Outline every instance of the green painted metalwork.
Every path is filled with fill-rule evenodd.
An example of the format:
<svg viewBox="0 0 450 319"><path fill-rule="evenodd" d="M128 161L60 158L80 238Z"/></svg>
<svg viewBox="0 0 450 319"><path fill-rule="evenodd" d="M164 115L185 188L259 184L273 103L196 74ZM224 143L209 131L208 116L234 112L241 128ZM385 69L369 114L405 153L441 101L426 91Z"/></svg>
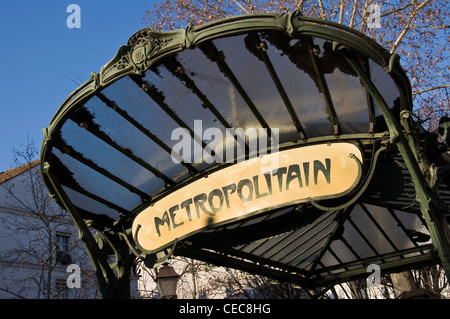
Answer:
<svg viewBox="0 0 450 319"><path fill-rule="evenodd" d="M380 106L390 131L391 142L397 146L404 159L412 178L416 191L416 198L420 205L422 213L426 220L437 253L447 274L450 274L450 231L445 216L440 208L440 201L427 183L422 172L426 172L431 169L422 158L425 154L420 154L420 150L417 149L417 140L409 129L411 125L411 120L410 111L405 107L401 114L401 121L407 134L407 139L404 138L400 125L394 118L389 108L380 93L367 76L360 65L352 59L350 54L345 55L356 71L374 99ZM444 208L448 209L444 203Z"/></svg>
<svg viewBox="0 0 450 319"><path fill-rule="evenodd" d="M317 298L333 284L364 277L368 263L377 262L383 271L391 272L440 261L448 275L450 271L450 237L446 215L449 210L446 192L437 193L438 170L431 163L420 144L418 131L411 117L412 99L410 82L399 64L399 57L388 52L370 38L350 28L331 22L304 16L296 11L290 14L265 14L238 16L195 27L160 33L146 28L135 33L125 46L119 48L117 55L65 100L44 132L41 159L42 175L52 198L66 209L78 227L79 235L89 252L104 298L128 298L130 274L134 258L145 260L148 266L157 266L175 253L297 284L307 291L323 287ZM222 39L239 39L245 35L246 50L261 62L281 102L279 107L286 113L295 134L280 149L337 141L352 141L364 150L363 179L354 192L338 200L329 200L292 207L273 207L273 211L255 219L241 221L229 229L225 226L192 237L156 254L147 256L138 249L130 230L131 221L136 214L170 192L229 164L205 167L180 160L178 175L166 171L119 141L120 134L114 138L101 127L102 113L89 104L97 103L119 122L128 124L166 156L173 154L165 137L131 113L129 105L111 98L108 93L118 83L124 83L150 101L171 121L188 132L191 138L205 149L209 146L170 104L167 93L159 90L146 76L154 73L161 77L159 67L164 68L176 84L181 84L224 129L237 125L199 84L194 71L188 72L178 58L184 51L200 51L203 58L214 66L222 81L226 81L254 121L250 124L271 130L271 118L264 114L251 93L219 46ZM328 134L312 134L307 115L295 109L294 99L283 81L284 73L280 71L268 48L275 48L277 44L285 47L279 50L298 50L286 53L293 67L299 58L291 55L306 53L301 62L310 66L308 75L323 99L325 120L315 125L329 124L331 129ZM364 92L367 130L347 132L345 120L324 68L322 48L317 44L318 40L331 43L330 52L351 79L357 77ZM394 163L394 158L404 164L406 169L397 168L402 179L407 175L414 185L415 199L419 205L402 202L401 193L392 202L386 201L377 216L371 210L378 201L370 197L379 164ZM132 165L155 177L151 184L161 183L161 187L150 192L124 174L100 164L85 154L86 149L66 141L72 135L89 137ZM132 205L114 198L102 197L78 182L71 170L65 168L61 159L87 168L86 172L98 175L125 190L134 201ZM395 83L399 93L395 111L373 80L371 63L384 70ZM379 215L395 221L409 245L400 249L393 235L380 224ZM427 227L432 243L427 243L427 236L409 228L396 209L410 205L406 221L413 217ZM367 218L367 222L390 248L384 253L361 228L357 218ZM360 254L360 248L347 237L350 231L360 238L370 254ZM90 210L75 203L75 199L93 203ZM286 44L295 39L307 49ZM108 264L107 255L114 255L116 263ZM271 33L281 36L282 40L272 40ZM377 111L381 111L382 125L378 122ZM337 247L346 253L340 256ZM94 237L89 228L97 230ZM95 207L102 207L102 211L96 212ZM266 237L255 237L259 232ZM396 261L385 261L398 256ZM449 127L442 123L443 131ZM345 260L350 254L354 259Z"/></svg>

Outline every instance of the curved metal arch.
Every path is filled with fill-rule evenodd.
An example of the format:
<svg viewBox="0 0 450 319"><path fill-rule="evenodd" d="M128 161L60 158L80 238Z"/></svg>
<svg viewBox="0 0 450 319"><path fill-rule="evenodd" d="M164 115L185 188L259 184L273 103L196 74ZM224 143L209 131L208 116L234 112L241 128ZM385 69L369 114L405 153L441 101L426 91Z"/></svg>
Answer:
<svg viewBox="0 0 450 319"><path fill-rule="evenodd" d="M167 57L188 49L194 48L207 41L254 31L274 31L283 32L292 38L303 36L319 37L333 42L333 51L342 53L363 81L363 85L377 101L389 128L391 142L397 146L408 162L409 168L416 172L420 172L413 154L417 154L417 149L410 150L414 143L407 144L401 136L402 128L398 123L399 114L392 114L382 97L358 61L346 53L347 47L371 59L385 70L394 79L400 93L400 108L404 115L412 111L412 99L410 82L400 65L398 56L390 53L368 37L350 28L324 20L302 16L298 10L290 14L267 14L239 16L213 22L197 27L189 26L185 29L166 32L156 32L148 28L136 32L129 40L126 46L120 47L116 56L103 67L99 73L92 73L91 78L71 94L62 104L44 132L44 139L41 152L41 168L44 180L52 197L68 209L77 223L83 223L83 219L62 188L52 170L50 158L55 136L65 122L77 108L115 82L127 76L141 76L153 65ZM420 198L423 212L431 229L433 240L439 243L437 250L448 272L450 262L447 257L449 249L445 245L448 235L443 228L435 206L436 201L429 192L422 177L415 174L416 181L421 189ZM89 247L94 260L102 260L101 252L93 246L91 237L83 235L82 238ZM97 266L102 269L103 275L109 283L114 280L112 273L104 270L104 262L94 261ZM80 228L80 234L89 230L84 226ZM131 243L127 242L133 252L138 255Z"/></svg>
<svg viewBox="0 0 450 319"><path fill-rule="evenodd" d="M298 10L288 14L263 14L238 16L208 23L198 27L190 25L185 29L165 32L156 32L149 28L142 29L130 37L126 46L121 46L116 56L103 66L98 74L92 71L91 78L74 91L62 104L52 119L48 127L44 129L44 139L41 151L41 166L45 162L52 145L52 136L70 115L74 108L86 102L96 94L121 78L132 75L142 75L151 65L167 56L195 47L208 40L254 31L265 31L272 30L284 32L292 37L303 35L316 36L333 41L335 46L345 46L361 52L376 62L397 80L401 91L402 109L412 110L412 103L410 83L400 65L398 56L390 53L373 40L361 33L348 27L322 19L305 17ZM51 182L46 184L51 190Z"/></svg>
<svg viewBox="0 0 450 319"><path fill-rule="evenodd" d="M164 57L196 46L208 40L253 31L267 31L271 30L284 32L292 37L300 35L308 35L321 37L338 43L361 52L383 67L389 73L393 73L402 82L400 87L410 88L409 81L399 63L399 57L395 54L391 54L372 39L357 31L342 25L325 20L305 17L298 11L288 14L272 14L246 15L228 18L215 22L208 23L198 27L190 25L185 29L165 32L156 32L149 28L145 28L135 33L129 40L127 45L120 47L116 56L103 66L98 74L93 71L90 78L69 96L63 103L53 118L47 130L49 134L56 128L52 127L66 116L66 112L73 106L91 97L97 92L105 88L119 79L132 74L141 74L153 64ZM411 102L410 95L406 101ZM411 93L411 89L404 93ZM408 102L410 110L412 105Z"/></svg>

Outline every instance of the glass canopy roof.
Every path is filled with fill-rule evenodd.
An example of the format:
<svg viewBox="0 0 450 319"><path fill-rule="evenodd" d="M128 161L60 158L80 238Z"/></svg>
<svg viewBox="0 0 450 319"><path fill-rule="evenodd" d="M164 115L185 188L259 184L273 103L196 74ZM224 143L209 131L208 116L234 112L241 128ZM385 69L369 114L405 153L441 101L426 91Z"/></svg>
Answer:
<svg viewBox="0 0 450 319"><path fill-rule="evenodd" d="M400 111L412 109L409 83L397 60L368 38L335 25L293 14L240 17L185 30L162 33L144 29L134 35L113 60L70 96L63 104L46 130L41 158L46 184L59 203L82 219L91 221L97 229L113 233L119 229L128 229L137 214L171 192L205 175L231 165L218 155L229 149L237 150L239 144L236 138L213 139L204 134L208 128L218 128L226 138L226 129L266 128L269 144L276 139L280 150L324 143L347 141L357 144L364 154L362 179L355 191L341 198L277 208L260 215L203 231L175 245L175 253L233 267L310 287L321 286L365 275L369 263L383 264L386 270L395 270L436 261L429 233L414 196L409 175L399 151L389 146L391 135L375 94L358 72L362 70L381 96L394 119L399 122ZM179 140L173 133L180 129L187 133L192 150L191 157L174 152ZM200 159L204 148L213 149L214 162ZM450 204L448 188L440 188L441 197ZM256 137L248 134L244 144L250 145ZM138 249L130 237L132 250ZM279 135L270 134L276 128Z"/></svg>

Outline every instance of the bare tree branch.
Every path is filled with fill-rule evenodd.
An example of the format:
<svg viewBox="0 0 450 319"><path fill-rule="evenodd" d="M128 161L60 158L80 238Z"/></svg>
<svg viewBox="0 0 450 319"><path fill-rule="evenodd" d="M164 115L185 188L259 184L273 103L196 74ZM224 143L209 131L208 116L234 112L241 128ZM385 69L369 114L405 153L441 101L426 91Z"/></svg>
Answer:
<svg viewBox="0 0 450 319"><path fill-rule="evenodd" d="M365 34L366 33L367 25L367 19L369 15L368 10L368 9L371 4L372 0L367 0L364 5L364 7L362 16L363 20L362 21L363 23L360 31Z"/></svg>
<svg viewBox="0 0 450 319"><path fill-rule="evenodd" d="M249 11L238 2L240 1L234 0L234 3L238 5L241 9L241 11L242 9L245 13L250 14L252 13Z"/></svg>
<svg viewBox="0 0 450 319"><path fill-rule="evenodd" d="M349 27L352 28L354 24L356 16L357 10L357 6L358 0L354 0L352 8L353 9L352 12L350 20Z"/></svg>
<svg viewBox="0 0 450 319"><path fill-rule="evenodd" d="M345 3L344 0L340 0L339 15L339 24L342 24L343 20L344 11L344 7Z"/></svg>
<svg viewBox="0 0 450 319"><path fill-rule="evenodd" d="M301 12L303 10L304 2L307 0L300 0L297 7Z"/></svg>
<svg viewBox="0 0 450 319"><path fill-rule="evenodd" d="M431 91L450 87L450 84L444 84L446 85L442 85L434 87L419 91L413 92L412 95L416 95Z"/></svg>
<svg viewBox="0 0 450 319"><path fill-rule="evenodd" d="M410 6L414 4L418 0L413 0L404 6L400 8L395 9L390 11L384 12L386 13L381 14L381 17L389 16L393 14L393 13L397 13L402 11L406 9Z"/></svg>
<svg viewBox="0 0 450 319"><path fill-rule="evenodd" d="M390 51L390 53L394 53L399 45L403 38L406 34L410 28L411 24L414 18L420 10L422 8L427 4L429 3L429 0L425 0L425 1L418 5L411 13L409 18L400 34L392 47Z"/></svg>
<svg viewBox="0 0 450 319"><path fill-rule="evenodd" d="M326 18L325 7L324 9L323 1L322 0L318 0L318 2L320 10L320 18L324 19Z"/></svg>

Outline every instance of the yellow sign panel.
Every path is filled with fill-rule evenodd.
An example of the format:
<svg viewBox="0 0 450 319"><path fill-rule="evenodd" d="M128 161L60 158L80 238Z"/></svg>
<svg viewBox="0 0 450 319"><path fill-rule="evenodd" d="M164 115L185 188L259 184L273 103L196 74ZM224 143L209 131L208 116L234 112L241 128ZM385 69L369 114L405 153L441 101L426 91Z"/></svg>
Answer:
<svg viewBox="0 0 450 319"><path fill-rule="evenodd" d="M133 222L132 233L141 249L147 253L161 250L171 244L176 240L185 238L207 227L222 224L244 218L276 208L304 202L310 199L335 198L346 194L356 186L361 177L362 153L356 145L349 143L332 143L326 144L307 146L286 150L248 160L219 170L174 191L140 212Z"/></svg>

